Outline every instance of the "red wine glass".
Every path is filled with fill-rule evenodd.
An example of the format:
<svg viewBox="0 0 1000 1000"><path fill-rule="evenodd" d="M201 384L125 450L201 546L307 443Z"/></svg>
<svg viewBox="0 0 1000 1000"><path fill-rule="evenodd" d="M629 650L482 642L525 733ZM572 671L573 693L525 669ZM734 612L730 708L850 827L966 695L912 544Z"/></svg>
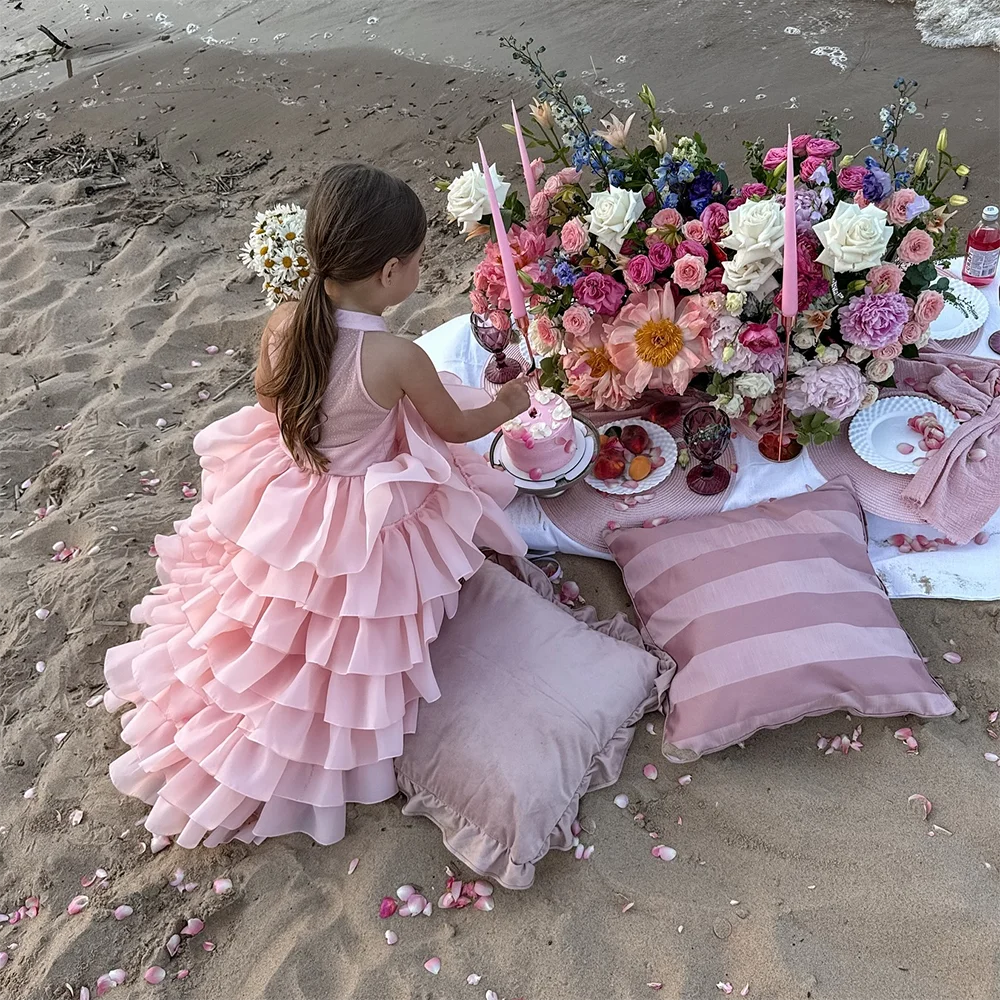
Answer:
<svg viewBox="0 0 1000 1000"><path fill-rule="evenodd" d="M688 412L683 420L683 435L690 455L698 460L699 464L688 471L686 481L689 489L700 495L708 496L718 494L727 488L731 478L728 470L716 463L728 444L731 433L730 421L724 413L713 406L699 406Z"/></svg>

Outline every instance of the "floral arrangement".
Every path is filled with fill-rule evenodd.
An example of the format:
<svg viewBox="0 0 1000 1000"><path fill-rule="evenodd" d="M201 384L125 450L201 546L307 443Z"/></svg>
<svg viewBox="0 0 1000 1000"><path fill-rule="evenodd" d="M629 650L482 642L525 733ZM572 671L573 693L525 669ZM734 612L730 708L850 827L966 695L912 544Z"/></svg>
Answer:
<svg viewBox="0 0 1000 1000"><path fill-rule="evenodd" d="M902 355L913 357L929 340L928 329L950 297L947 280L940 276L934 262L954 256L957 232L948 230L949 208L967 203L963 195L944 196L939 189L949 176L967 177L969 171L948 155L946 129L939 134L936 159L925 149L915 155L897 143L900 125L917 110L912 96L918 84L899 77L895 83L896 101L879 112L883 132L871 140L872 155L844 155L834 164L842 149L831 125L792 140L796 173L795 212L798 273L798 311L792 331L785 402L796 437L802 445L832 439L843 421L877 399L881 388L893 385L894 360ZM744 185L728 203L729 229L719 242L732 254L723 265L726 305L709 334L714 377L707 389L726 413L764 429L777 423L781 413L775 391L785 365L784 331L778 332L780 304L777 294L782 274L785 146L763 150L761 140L745 144L753 182Z"/></svg>
<svg viewBox="0 0 1000 1000"><path fill-rule="evenodd" d="M292 204L280 204L271 209L258 213L247 243L240 250L240 259L250 271L263 279L262 289L266 294L268 304L272 309L281 303L299 298L310 277L309 259L304 240L306 213L300 206Z"/></svg>
<svg viewBox="0 0 1000 1000"><path fill-rule="evenodd" d="M541 91L524 134L546 154L530 163L539 190L526 206L505 178L490 167L514 258L532 311L529 335L547 386L593 400L598 407L621 408L648 389L683 394L693 375L710 363L709 335L715 318L724 308L722 265L728 254L718 243L726 227L731 190L725 171L710 160L700 136L667 139L652 92L645 86L639 96L650 117L641 145L633 143L635 114L622 121L613 115L594 130L587 119L593 111L581 95L570 99L563 91L561 72L550 76L539 61L541 51L505 38L515 58L529 66ZM470 297L473 310L504 330L510 328L509 302L497 243L488 239L483 259L475 269ZM476 165L446 185L449 215L470 235L489 232L484 176ZM591 183L585 188L581 180L587 171Z"/></svg>

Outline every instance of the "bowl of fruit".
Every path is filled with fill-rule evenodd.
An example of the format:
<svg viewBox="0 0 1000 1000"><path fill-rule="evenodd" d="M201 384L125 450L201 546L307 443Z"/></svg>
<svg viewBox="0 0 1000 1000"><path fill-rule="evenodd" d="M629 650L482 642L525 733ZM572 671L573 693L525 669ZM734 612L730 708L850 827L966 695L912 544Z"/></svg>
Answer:
<svg viewBox="0 0 1000 1000"><path fill-rule="evenodd" d="M634 419L627 422L606 424L600 427L600 451L593 468L586 478L588 484L599 491L613 495L635 494L648 491L663 482L675 467L678 453L676 441L667 430L649 421Z"/></svg>

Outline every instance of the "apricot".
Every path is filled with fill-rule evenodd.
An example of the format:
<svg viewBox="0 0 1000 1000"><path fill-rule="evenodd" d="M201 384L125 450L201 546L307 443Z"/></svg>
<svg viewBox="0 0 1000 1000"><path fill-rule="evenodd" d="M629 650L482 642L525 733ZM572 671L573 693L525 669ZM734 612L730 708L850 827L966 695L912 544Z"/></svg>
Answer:
<svg viewBox="0 0 1000 1000"><path fill-rule="evenodd" d="M648 457L641 455L636 455L629 464L629 477L634 481L638 482L647 478L652 470L652 463Z"/></svg>
<svg viewBox="0 0 1000 1000"><path fill-rule="evenodd" d="M593 473L596 478L605 481L617 479L624 473L626 466L624 458L614 453L606 452L600 455L594 467Z"/></svg>

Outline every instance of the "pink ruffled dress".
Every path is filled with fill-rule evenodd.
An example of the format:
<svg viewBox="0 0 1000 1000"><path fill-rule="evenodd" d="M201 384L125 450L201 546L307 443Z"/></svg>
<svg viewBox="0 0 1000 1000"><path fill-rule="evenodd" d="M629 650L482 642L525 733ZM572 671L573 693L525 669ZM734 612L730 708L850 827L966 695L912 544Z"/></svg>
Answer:
<svg viewBox="0 0 1000 1000"><path fill-rule="evenodd" d="M508 554L523 554L525 545L501 509L514 497L511 482L469 449L437 438L406 398L388 412L370 398L361 380L360 351L366 330L385 329L378 316L339 312L340 337L332 363L320 447L330 460L327 475L300 471L283 444L275 416L258 405L246 407L202 430L193 440L203 468L201 499L172 535L156 536L158 585L132 612L132 621L146 625L139 639L106 652L107 709L134 704L122 717L122 738L131 748L110 766L115 787L152 805L145 827L187 848L301 832L326 845L344 836L346 803L376 803L397 794L393 762L417 724L418 702L439 698L428 649L446 615L453 615L461 583L483 563L480 546Z"/></svg>

